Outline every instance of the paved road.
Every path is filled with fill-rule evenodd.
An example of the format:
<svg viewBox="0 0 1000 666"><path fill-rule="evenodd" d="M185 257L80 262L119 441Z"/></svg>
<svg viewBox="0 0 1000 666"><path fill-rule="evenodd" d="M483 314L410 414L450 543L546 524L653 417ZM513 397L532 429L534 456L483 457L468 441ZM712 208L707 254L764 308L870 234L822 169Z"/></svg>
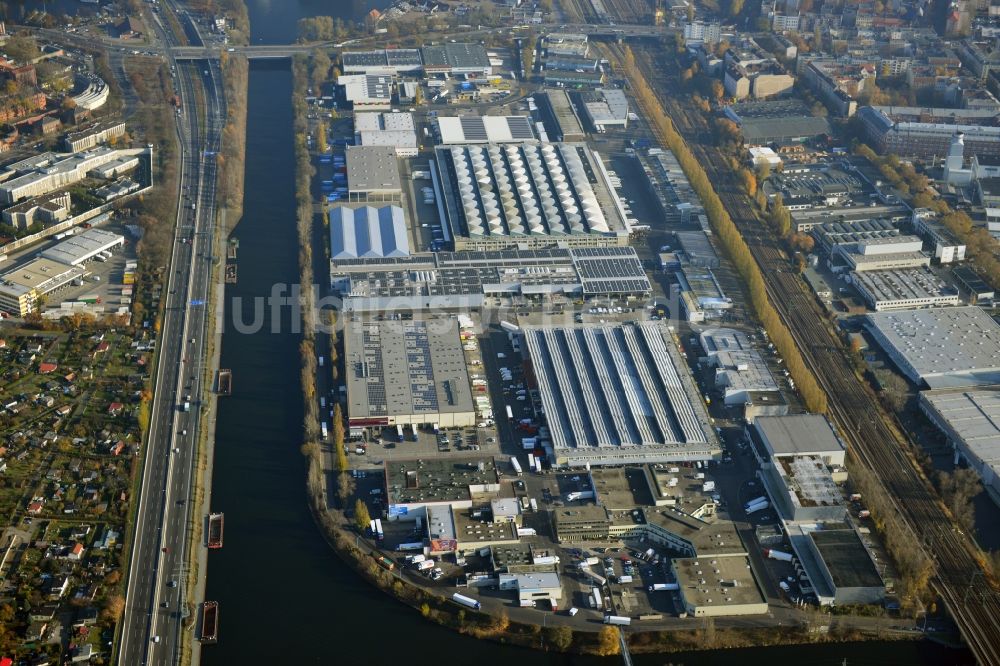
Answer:
<svg viewBox="0 0 1000 666"><path fill-rule="evenodd" d="M178 133L182 147L179 203L165 312L160 332L157 374L140 497L136 519L119 656L119 664L172 664L180 661L180 639L185 617L198 611L199 600L188 597L184 574L190 530L206 516L189 514L195 456L193 449L202 414L201 400L204 374L206 307L198 303L207 301L212 267L212 239L214 235L216 163L214 153L219 148L224 101L221 97L221 76L214 62L178 64L169 58L177 68L176 83L184 105L182 115L178 116ZM201 117L194 103L203 98L206 107ZM165 44L175 42L159 25ZM190 401L190 411L183 410L182 403ZM202 88L203 94L196 98L195 88Z"/></svg>

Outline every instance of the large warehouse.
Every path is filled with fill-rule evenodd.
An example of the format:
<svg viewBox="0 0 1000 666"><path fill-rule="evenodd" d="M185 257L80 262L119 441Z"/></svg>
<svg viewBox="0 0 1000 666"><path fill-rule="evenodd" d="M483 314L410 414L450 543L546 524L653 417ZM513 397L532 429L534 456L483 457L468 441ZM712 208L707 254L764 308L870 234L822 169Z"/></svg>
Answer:
<svg viewBox="0 0 1000 666"><path fill-rule="evenodd" d="M585 325L570 327L525 327L524 332L533 372L536 377L552 439L554 463L575 466L711 459L720 453L700 395L672 340L668 329L655 321L623 324Z"/></svg>
<svg viewBox="0 0 1000 666"><path fill-rule="evenodd" d="M392 257L405 256L409 254L407 231L402 208L398 206L386 206L379 208L368 206L357 208L339 206L331 209L329 215L331 242L331 261L363 257Z"/></svg>
<svg viewBox="0 0 1000 666"><path fill-rule="evenodd" d="M867 315L867 329L905 375L918 385L926 384L931 389L994 384L1000 384L1000 326L983 310L975 306L966 306L919 310L892 311Z"/></svg>
<svg viewBox="0 0 1000 666"><path fill-rule="evenodd" d="M960 390L953 389L925 391L920 393L920 405L923 412L941 431L972 468L977 471L984 485L995 502L1000 505L1000 390L996 386L973 390Z"/></svg>
<svg viewBox="0 0 1000 666"><path fill-rule="evenodd" d="M78 235L72 236L41 252L38 256L72 266L76 266L85 263L101 253L112 251L119 247L124 245L124 236L96 228L91 228Z"/></svg>
<svg viewBox="0 0 1000 666"><path fill-rule="evenodd" d="M601 161L584 144L522 144L438 147L436 152L444 205L456 250L495 250L516 245L522 247L545 247L555 245L570 247L588 247L627 244L628 234L622 214L616 204Z"/></svg>
<svg viewBox="0 0 1000 666"><path fill-rule="evenodd" d="M442 427L474 426L477 419L457 319L437 319L425 321L403 321L351 322L345 326L344 336L349 425L353 433L367 427L382 427L396 425L438 424Z"/></svg>
<svg viewBox="0 0 1000 666"><path fill-rule="evenodd" d="M479 309L488 298L509 299L530 299L538 303L561 298L645 298L651 293L651 285L635 250L630 247L520 250L516 249L484 252L446 252L415 254L405 258L342 260L331 260L331 285L342 299L342 310L352 312L378 312L393 308L458 310Z"/></svg>

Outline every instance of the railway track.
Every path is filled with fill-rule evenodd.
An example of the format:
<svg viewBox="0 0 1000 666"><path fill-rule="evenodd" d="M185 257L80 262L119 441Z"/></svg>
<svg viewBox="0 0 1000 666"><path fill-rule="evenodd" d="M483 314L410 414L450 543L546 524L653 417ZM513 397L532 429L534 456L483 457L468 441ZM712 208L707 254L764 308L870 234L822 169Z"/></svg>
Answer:
<svg viewBox="0 0 1000 666"><path fill-rule="evenodd" d="M895 505L895 510L937 568L931 582L980 664L1000 664L1000 595L988 582L970 539L956 529L934 490L907 453L908 444L903 438L902 429L888 421L873 392L854 373L844 347L825 323L825 315L814 298L805 292L797 275L790 272L787 258L751 208L734 174L724 166L725 158L707 139L709 130L701 113L694 113L663 94L659 100L707 173L729 214L741 232L764 275L768 295L794 337L805 360L827 394L830 416L849 446L849 452L878 479ZM638 65L654 90L680 90L680 82L637 53ZM611 46L611 52L620 54L619 46Z"/></svg>

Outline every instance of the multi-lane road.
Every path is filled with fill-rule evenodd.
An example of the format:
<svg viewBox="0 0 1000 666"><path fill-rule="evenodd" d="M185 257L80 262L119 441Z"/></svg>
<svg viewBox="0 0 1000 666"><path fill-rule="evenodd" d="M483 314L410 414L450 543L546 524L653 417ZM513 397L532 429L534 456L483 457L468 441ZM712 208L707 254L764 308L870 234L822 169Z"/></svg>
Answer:
<svg viewBox="0 0 1000 666"><path fill-rule="evenodd" d="M205 373L207 306L212 277L216 211L215 197L216 159L225 112L217 61L178 63L166 51L169 62L176 68L175 83L184 105L176 126L182 151L176 227L164 313L158 340L158 357L149 435L146 447L140 494L134 527L124 615L118 650L119 664L172 664L180 662L181 638L185 623L194 622L200 602L186 588L189 543L192 529L205 518L190 499L195 471L197 435L204 413L201 397L210 387L203 386ZM165 44L176 43L162 24L158 28Z"/></svg>

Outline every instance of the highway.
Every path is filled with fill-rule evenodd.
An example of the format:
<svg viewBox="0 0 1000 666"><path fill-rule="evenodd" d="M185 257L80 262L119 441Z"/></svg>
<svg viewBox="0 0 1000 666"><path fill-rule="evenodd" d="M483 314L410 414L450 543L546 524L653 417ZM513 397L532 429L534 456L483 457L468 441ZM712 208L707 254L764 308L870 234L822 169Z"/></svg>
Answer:
<svg viewBox="0 0 1000 666"><path fill-rule="evenodd" d="M709 177L761 269L771 301L794 336L797 346L828 396L829 416L848 445L849 454L872 473L896 504L894 508L925 553L936 563L936 573L930 580L980 664L1000 664L1000 596L986 580L968 537L957 530L934 491L906 453L913 444L902 439L905 430L884 413L871 389L855 375L843 345L826 324L826 316L813 296L803 290L803 285L766 226L758 221L736 176L724 166L726 159L713 144L704 116L671 97L661 96L660 101ZM637 53L638 64L654 90L677 90L682 86L676 76L654 67Z"/></svg>
<svg viewBox="0 0 1000 666"><path fill-rule="evenodd" d="M181 662L181 636L187 616L198 612L200 600L191 598L185 588L187 553L192 529L206 516L190 514L196 438L203 415L200 397L206 389L204 367L208 297L212 273L216 210L215 205L216 159L225 113L218 62L179 64L168 58L177 69L175 81L184 109L178 117L177 133L182 147L179 200L165 308L158 340L158 357L149 435L144 460L142 483L134 527L124 614L118 652L118 663L130 666L137 664L175 664ZM173 39L160 25L159 29L168 45ZM196 103L205 102L200 116ZM182 407L190 401L189 411Z"/></svg>

